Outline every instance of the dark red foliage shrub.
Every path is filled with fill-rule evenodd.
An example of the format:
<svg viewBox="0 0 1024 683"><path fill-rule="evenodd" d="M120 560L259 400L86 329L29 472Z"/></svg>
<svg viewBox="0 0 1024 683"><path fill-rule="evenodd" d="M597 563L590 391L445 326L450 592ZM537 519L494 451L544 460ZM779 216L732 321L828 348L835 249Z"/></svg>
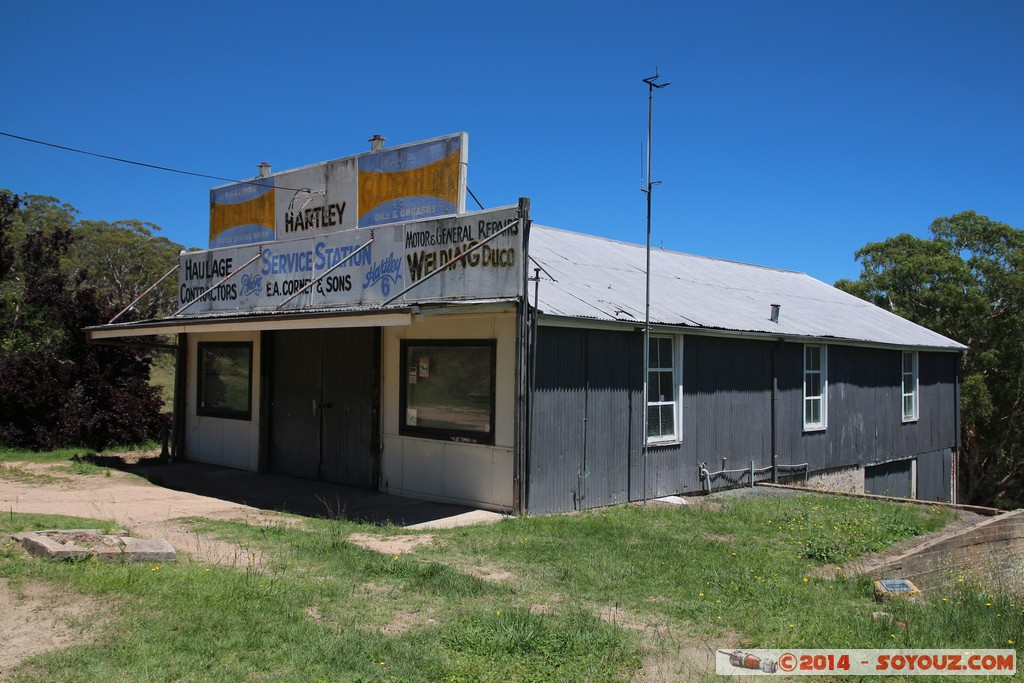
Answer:
<svg viewBox="0 0 1024 683"><path fill-rule="evenodd" d="M111 445L137 443L158 438L166 423L158 390L149 385L149 357L135 348L89 344L83 327L105 323L115 312L99 301L94 288L81 285L81 279L61 272L61 258L75 238L69 229L60 226L26 235L17 260L10 253L10 241L6 239L18 201L0 193L0 267L0 310L0 444L40 449L80 445L99 450Z"/></svg>

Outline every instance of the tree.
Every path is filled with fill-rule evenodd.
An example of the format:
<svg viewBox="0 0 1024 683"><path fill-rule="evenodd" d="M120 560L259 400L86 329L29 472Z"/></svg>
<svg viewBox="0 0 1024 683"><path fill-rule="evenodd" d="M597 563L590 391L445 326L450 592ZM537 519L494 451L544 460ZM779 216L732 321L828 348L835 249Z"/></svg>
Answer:
<svg viewBox="0 0 1024 683"><path fill-rule="evenodd" d="M862 265L862 273L857 281L841 280L835 286L969 346L961 365L961 422L960 465L964 498L973 504L1013 506L1024 502L1024 231L967 210L948 218L938 218L930 225L931 240L904 234L864 246L855 255Z"/></svg>
<svg viewBox="0 0 1024 683"><path fill-rule="evenodd" d="M97 287L98 293L120 312L177 263L181 246L156 233L162 229L154 224L133 219L112 222L83 220L78 223L75 230L77 239L68 252L67 264L72 268L90 274L87 281ZM168 277L136 305L143 317L154 317L171 314L177 309L176 278Z"/></svg>
<svg viewBox="0 0 1024 683"><path fill-rule="evenodd" d="M149 385L149 358L130 348L88 344L82 328L105 322L116 312L101 298L84 273L67 269L65 259L76 239L73 214L54 200L21 202L19 197L0 191L0 378L0 444L46 449L62 445L83 445L98 449L114 443L131 443L157 438L166 419L160 413L162 402L156 390Z"/></svg>
<svg viewBox="0 0 1024 683"><path fill-rule="evenodd" d="M12 217L8 239L14 251L15 269L19 272L26 270L17 260L28 234L49 233L59 229L69 230L75 237L61 261L61 269L72 278L77 273L84 277L83 283L94 285L101 300L120 311L176 264L182 246L160 235L161 228L154 224L134 219L113 221L78 220L78 209L51 196L29 194L19 198L20 208ZM172 313L177 299L175 278L170 277L135 306L143 317L155 317ZM8 191L0 190L10 196Z"/></svg>

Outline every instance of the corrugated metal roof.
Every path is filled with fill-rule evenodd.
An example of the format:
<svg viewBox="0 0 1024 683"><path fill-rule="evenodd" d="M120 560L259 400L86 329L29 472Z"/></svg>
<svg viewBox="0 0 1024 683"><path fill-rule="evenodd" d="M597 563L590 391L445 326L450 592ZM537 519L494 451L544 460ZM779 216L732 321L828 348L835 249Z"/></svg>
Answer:
<svg viewBox="0 0 1024 683"><path fill-rule="evenodd" d="M837 289L806 274L652 248L651 257L651 324L792 337L819 337L893 346L961 349L965 346ZM539 289L539 309L546 315L643 324L645 301L645 246L535 225L530 230L529 256L543 267ZM781 305L779 323L770 322L770 304Z"/></svg>

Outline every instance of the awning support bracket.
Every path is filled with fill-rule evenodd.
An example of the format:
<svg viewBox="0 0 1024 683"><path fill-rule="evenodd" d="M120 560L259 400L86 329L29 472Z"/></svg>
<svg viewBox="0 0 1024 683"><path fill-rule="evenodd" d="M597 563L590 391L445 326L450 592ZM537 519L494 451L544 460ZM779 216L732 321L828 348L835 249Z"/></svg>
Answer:
<svg viewBox="0 0 1024 683"><path fill-rule="evenodd" d="M178 269L180 264L176 264L176 265L145 290L123 309L109 320L107 324L112 324L120 317L129 310L139 301L168 277Z"/></svg>

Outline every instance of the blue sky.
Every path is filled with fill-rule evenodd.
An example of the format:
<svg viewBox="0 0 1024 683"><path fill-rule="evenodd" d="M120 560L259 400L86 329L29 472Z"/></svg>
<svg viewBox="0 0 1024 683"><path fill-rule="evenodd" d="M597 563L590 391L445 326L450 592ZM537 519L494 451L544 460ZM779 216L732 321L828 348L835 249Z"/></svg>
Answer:
<svg viewBox="0 0 1024 683"><path fill-rule="evenodd" d="M5 4L0 32L0 61L6 76L0 116L1 131L120 157L229 178L251 178L262 160L278 171L368 151L368 138L379 132L395 145L460 131L469 132L469 187L488 209L530 196L535 222L641 243L645 234L645 204L640 175L647 120L647 87L641 82L657 68L669 86L655 93L653 177L663 183L654 190L653 243L666 248L806 272L828 282L859 275L853 253L864 244L906 231L924 236L932 219L970 209L1024 229L1024 1L839 1L607 2L382 2L18 2ZM0 137L0 188L59 197L90 219L140 218L163 226L165 236L189 246L207 246L210 187L222 183L99 160Z"/></svg>

